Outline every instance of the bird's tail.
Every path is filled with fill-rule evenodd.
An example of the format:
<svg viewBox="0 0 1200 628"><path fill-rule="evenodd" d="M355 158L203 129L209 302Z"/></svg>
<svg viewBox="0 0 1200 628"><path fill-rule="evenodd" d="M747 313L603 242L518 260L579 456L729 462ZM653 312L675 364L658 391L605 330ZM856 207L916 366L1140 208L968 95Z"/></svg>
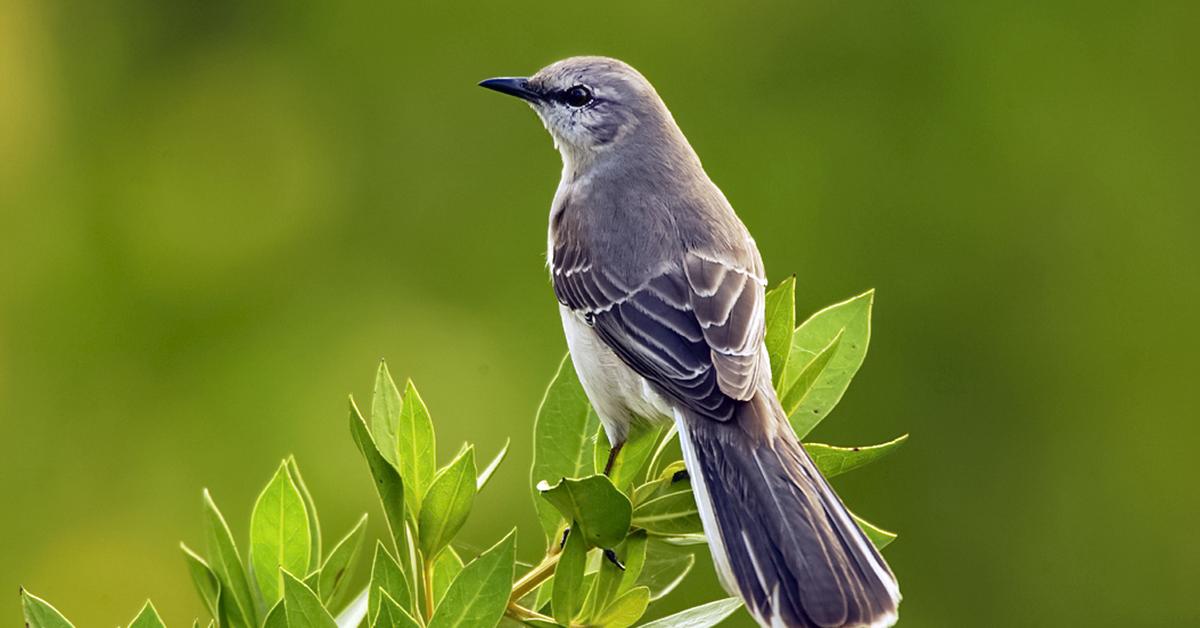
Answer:
<svg viewBox="0 0 1200 628"><path fill-rule="evenodd" d="M676 416L683 452L708 541L723 585L733 594L739 595L760 624L765 626L812 627L890 626L895 623L900 596L897 581L882 557L859 528L798 441L772 391L765 385L751 400L742 404L733 420L721 422L680 410Z"/></svg>

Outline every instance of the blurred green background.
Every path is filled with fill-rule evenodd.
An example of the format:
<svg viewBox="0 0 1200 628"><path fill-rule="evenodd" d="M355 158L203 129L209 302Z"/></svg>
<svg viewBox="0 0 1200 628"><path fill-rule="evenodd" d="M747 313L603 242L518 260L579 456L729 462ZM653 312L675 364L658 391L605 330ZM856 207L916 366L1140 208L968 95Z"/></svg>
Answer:
<svg viewBox="0 0 1200 628"><path fill-rule="evenodd" d="M878 442L908 431L914 436L897 456L837 483L855 510L902 535L886 552L906 593L901 617L908 626L1196 625L1200 558L1196 396L1200 235L1200 3L940 2L697 2L511 3L0 0L0 505L0 616L18 622L18 583L50 599L82 627L126 623L148 595L175 626L201 612L175 543L200 544L200 490L209 486L243 540L251 501L283 455L296 453L331 535L340 534L366 509L381 532L370 481L346 430L345 393L368 394L378 358L417 382L434 414L443 457L470 438L489 456L511 435L514 449L465 529L465 539L486 546L515 523L529 560L540 542L526 487L533 414L564 346L544 264L546 216L559 173L558 157L534 115L519 103L474 87L485 76L525 73L572 53L609 54L634 63L656 84L709 169L757 237L773 281L797 272L801 315L875 286L878 290L872 353L841 406L814 436L839 445ZM718 594L710 568L703 564L662 610Z"/></svg>

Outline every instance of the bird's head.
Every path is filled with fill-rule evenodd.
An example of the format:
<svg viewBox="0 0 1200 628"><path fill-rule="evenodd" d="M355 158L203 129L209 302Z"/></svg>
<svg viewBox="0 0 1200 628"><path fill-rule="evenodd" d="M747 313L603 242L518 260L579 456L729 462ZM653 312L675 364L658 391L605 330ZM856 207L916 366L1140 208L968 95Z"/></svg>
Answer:
<svg viewBox="0 0 1200 628"><path fill-rule="evenodd" d="M664 139L682 138L669 112L653 87L636 69L621 61L606 57L584 56L569 58L553 63L529 77L492 78L481 82L480 86L524 99L537 112L565 159L576 163L590 161L607 153L619 152L622 148L647 142L661 144Z"/></svg>

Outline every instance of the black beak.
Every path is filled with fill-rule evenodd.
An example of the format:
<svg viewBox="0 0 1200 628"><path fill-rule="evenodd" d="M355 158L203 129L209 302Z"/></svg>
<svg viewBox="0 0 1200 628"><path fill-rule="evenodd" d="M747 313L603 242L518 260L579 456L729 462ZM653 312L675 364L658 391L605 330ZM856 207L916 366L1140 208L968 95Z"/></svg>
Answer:
<svg viewBox="0 0 1200 628"><path fill-rule="evenodd" d="M479 86L523 99L527 101L534 102L541 100L541 95L529 87L528 79L521 77L504 77L500 78L492 78L480 82Z"/></svg>

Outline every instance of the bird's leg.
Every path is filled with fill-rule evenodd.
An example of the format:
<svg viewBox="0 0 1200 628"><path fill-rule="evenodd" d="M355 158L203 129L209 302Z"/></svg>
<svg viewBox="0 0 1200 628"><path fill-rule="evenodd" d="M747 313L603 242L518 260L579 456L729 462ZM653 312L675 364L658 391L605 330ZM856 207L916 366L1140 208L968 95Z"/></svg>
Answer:
<svg viewBox="0 0 1200 628"><path fill-rule="evenodd" d="M611 448L604 470L604 475L610 476L616 459L624 444L624 440Z"/></svg>

